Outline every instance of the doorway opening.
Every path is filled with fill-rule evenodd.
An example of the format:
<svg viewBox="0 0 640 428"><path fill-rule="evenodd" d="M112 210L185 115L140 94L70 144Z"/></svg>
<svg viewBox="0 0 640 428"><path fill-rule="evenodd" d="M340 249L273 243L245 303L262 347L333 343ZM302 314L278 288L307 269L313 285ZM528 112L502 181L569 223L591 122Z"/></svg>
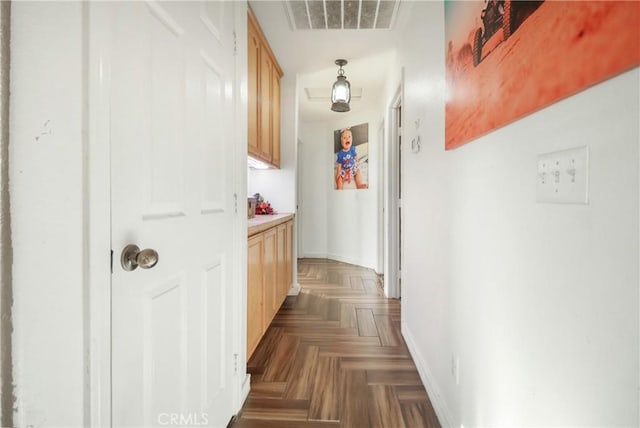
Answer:
<svg viewBox="0 0 640 428"><path fill-rule="evenodd" d="M402 111L402 83L388 108L389 135L386 144L386 158L385 173L386 181L384 201L385 220L386 230L384 242L385 242L385 275L384 282L385 294L390 298L401 298L402 234L402 124L403 120Z"/></svg>

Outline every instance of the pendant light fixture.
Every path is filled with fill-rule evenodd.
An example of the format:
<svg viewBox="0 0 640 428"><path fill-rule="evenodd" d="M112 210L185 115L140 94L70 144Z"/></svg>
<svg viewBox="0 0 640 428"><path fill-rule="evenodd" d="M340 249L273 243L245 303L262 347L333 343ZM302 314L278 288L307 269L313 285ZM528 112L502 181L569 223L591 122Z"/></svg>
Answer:
<svg viewBox="0 0 640 428"><path fill-rule="evenodd" d="M349 81L347 80L342 67L347 64L347 60L341 59L337 59L334 63L340 67L338 71L337 81L333 84L331 97L332 103L331 110L337 112L346 112L350 111L349 103L351 99L351 90Z"/></svg>

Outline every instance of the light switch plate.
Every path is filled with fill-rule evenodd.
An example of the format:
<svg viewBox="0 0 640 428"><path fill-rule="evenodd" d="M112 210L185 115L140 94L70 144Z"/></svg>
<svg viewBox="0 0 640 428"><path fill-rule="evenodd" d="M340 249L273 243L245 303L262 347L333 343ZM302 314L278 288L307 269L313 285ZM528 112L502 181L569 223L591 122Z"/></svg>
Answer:
<svg viewBox="0 0 640 428"><path fill-rule="evenodd" d="M589 168L588 147L585 146L566 150L538 155L537 164L537 175L536 200L540 203L588 204L588 173Z"/></svg>

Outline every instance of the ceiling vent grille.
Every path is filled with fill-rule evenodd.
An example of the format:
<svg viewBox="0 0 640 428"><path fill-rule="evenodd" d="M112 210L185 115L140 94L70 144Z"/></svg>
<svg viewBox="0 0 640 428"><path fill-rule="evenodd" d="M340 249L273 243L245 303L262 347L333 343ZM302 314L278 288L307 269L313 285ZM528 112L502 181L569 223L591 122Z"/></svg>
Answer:
<svg viewBox="0 0 640 428"><path fill-rule="evenodd" d="M335 29L339 30L350 29L391 29L395 21L400 0L287 0L285 3L291 25L293 30L330 30Z"/></svg>

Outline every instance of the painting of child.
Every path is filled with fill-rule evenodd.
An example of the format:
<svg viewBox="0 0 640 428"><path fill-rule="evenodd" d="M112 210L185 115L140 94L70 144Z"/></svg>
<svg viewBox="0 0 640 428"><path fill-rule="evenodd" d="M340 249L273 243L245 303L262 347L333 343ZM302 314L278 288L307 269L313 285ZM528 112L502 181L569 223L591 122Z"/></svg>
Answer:
<svg viewBox="0 0 640 428"><path fill-rule="evenodd" d="M334 138L335 168L334 173L335 189L339 190L350 189L368 189L368 124L361 124L359 125L334 131Z"/></svg>

